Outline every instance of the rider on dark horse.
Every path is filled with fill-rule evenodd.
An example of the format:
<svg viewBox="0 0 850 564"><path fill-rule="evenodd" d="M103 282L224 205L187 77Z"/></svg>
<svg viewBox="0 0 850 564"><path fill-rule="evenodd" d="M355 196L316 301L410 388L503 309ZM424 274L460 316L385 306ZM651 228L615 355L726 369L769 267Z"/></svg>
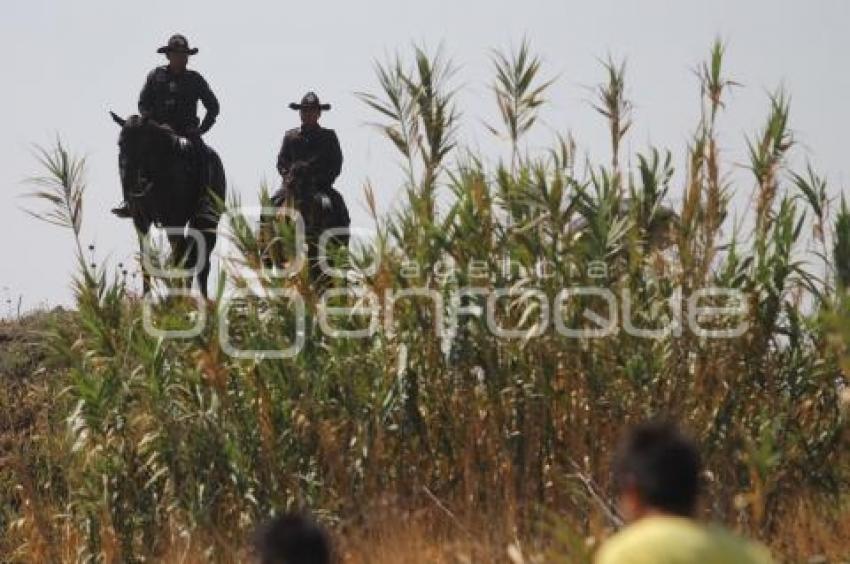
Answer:
<svg viewBox="0 0 850 564"><path fill-rule="evenodd" d="M149 73L140 95L138 104L140 115L170 128L178 135L187 139L191 146L203 181L206 177L207 149L201 137L212 127L219 113L219 103L205 79L197 72L187 68L188 57L197 53L198 48L190 48L186 37L176 33L169 40L167 45L159 48L157 52L166 55L170 64L158 67ZM126 218L132 216L126 200L112 210L115 215ZM203 121L199 123L197 115L197 104L200 100L206 111Z"/></svg>
<svg viewBox="0 0 850 564"><path fill-rule="evenodd" d="M282 205L293 193L295 185L308 186L310 190L326 194L333 200L342 199L333 188L333 184L341 171L343 156L337 136L334 130L321 127L318 122L322 112L330 110L330 104L321 104L315 92L307 92L299 103L290 103L289 108L300 111L301 126L286 131L277 160L277 169L283 179L282 186L272 197L272 202L277 206ZM340 210L339 201L332 201L334 209Z"/></svg>
<svg viewBox="0 0 850 564"><path fill-rule="evenodd" d="M271 196L271 203L282 209L294 209L301 213L306 225L308 250L311 276L315 281L322 277L317 264L317 242L322 230L328 227L349 228L350 222L347 207L340 193L332 185L341 172L343 157L338 138L334 130L321 127L318 122L322 112L330 109L330 104L322 104L315 92L307 92L299 103L289 103L289 108L300 111L301 126L286 131L277 159L277 168L282 177L282 187ZM349 238L347 232L335 234L328 242L332 248L347 247Z"/></svg>

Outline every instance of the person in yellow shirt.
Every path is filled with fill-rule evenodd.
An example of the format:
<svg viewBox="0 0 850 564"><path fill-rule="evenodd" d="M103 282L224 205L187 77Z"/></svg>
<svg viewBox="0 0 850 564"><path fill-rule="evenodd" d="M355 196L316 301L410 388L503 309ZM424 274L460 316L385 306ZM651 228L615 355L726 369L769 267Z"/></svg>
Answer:
<svg viewBox="0 0 850 564"><path fill-rule="evenodd" d="M699 489L700 457L694 444L671 424L662 422L648 422L633 428L626 436L620 446L614 461L614 481L618 492L620 510L628 525L603 543L596 556L596 564L771 564L773 559L763 545L745 540L718 526L701 524L694 517Z"/></svg>

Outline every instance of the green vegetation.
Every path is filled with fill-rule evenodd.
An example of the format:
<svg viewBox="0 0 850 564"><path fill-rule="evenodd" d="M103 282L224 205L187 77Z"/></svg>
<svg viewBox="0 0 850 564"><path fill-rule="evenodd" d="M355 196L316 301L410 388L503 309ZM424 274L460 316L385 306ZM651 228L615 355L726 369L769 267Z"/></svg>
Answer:
<svg viewBox="0 0 850 564"><path fill-rule="evenodd" d="M535 555L558 554L581 562L619 521L610 491L609 464L612 449L624 425L658 414L673 416L692 430L703 447L707 468L703 514L763 540L791 562L821 555L831 560L848 558L848 396L850 214L844 204L833 214L824 181L811 169L797 175L785 167L792 143L787 96L771 96L764 128L749 140L754 206L753 230L727 232L730 194L750 187L733 186L716 137L730 81L722 73L723 46L715 45L699 73L702 112L691 138L679 186L670 152L652 147L626 158L621 153L631 120L624 65L610 61L595 105L611 133L611 163L578 163L573 137L564 134L543 154L529 154L522 145L550 85L526 42L515 52L494 54L494 94L504 124L490 127L510 144L511 162L498 164L458 147L453 67L444 55L416 48L412 63L400 58L376 66L382 92L361 95L406 166L406 203L390 218L378 220L376 246L354 250L348 260L363 305L371 292L384 307L387 292L426 287L444 297L444 308L485 306L486 296L452 300L459 288L512 289L492 306L499 325L523 331L520 338L497 338L482 315L462 315L452 339L443 338L433 301L407 297L392 304L394 327L361 339L323 337L316 326L322 309L304 277L280 280L260 271L258 283L265 288L297 288L306 299L307 341L300 355L282 360L237 359L223 353L218 337L221 296L211 304L202 334L186 339L157 339L143 329L142 302L116 277L92 270L80 256L75 312L48 316L49 336L39 339L38 370L21 379L13 352L4 343L0 395L4 402L0 475L2 551L11 561L230 561L239 557L253 526L276 509L309 507L341 534L342 552L352 561L537 561ZM748 332L732 340L701 337L687 327L649 339L621 332L604 338L566 338L552 328L541 332L541 294L551 305L562 288L595 285L632 298L630 317L638 327L661 330L676 318L668 304L680 289L684 302L702 287L739 289L746 296ZM235 342L244 349L278 348L295 334L289 301L272 300L234 306L226 316ZM78 237L82 165L61 148L43 153L53 188L41 195ZM266 251L248 219L236 213L230 227L240 263L258 268ZM568 300L560 310L568 327L594 328L584 311L606 312L604 302L585 294ZM185 327L194 303L172 299L154 308L157 327ZM802 259L809 224L828 273ZM357 314L334 323L349 328L366 327L368 318ZM729 312L714 316L716 328L729 328L740 322ZM431 266L453 260L453 276L441 276ZM221 280L242 289L247 280L234 273ZM17 405L30 405L33 416L20 420ZM540 259L547 261L546 277L531 270ZM604 279L592 274L599 263L607 265ZM503 267L506 258L526 269Z"/></svg>

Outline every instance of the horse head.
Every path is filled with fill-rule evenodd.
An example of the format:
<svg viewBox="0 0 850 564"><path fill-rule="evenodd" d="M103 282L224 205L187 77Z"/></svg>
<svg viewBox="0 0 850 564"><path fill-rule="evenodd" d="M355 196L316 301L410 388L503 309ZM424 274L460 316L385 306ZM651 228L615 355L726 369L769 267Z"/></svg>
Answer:
<svg viewBox="0 0 850 564"><path fill-rule="evenodd" d="M170 129L144 116L132 115L125 119L110 111L111 118L122 128L119 137L119 168L122 185L127 196L138 200L148 195L164 169L163 164L179 145L179 139Z"/></svg>

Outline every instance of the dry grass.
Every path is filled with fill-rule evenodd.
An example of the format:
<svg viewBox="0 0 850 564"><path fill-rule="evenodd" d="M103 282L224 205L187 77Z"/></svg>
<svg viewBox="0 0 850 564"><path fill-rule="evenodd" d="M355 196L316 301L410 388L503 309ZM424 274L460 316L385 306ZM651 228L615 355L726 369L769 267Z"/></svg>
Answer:
<svg viewBox="0 0 850 564"><path fill-rule="evenodd" d="M380 245L348 256L356 288L390 304L386 292L426 287L447 299L443 309L424 299L400 299L393 307L395 325L363 339L321 337L316 331L317 303L307 300L309 338L302 353L291 359L258 362L230 357L221 350L215 314L200 335L185 339L157 339L142 330L141 304L119 277L81 265L75 284L77 310L70 316L47 316L48 335L33 342L40 352L0 382L5 458L0 473L4 556L10 561L233 561L245 558L246 542L257 523L277 511L307 507L337 533L339 553L350 562L585 561L618 522L609 476L610 454L625 425L665 413L692 430L704 453L706 467L704 516L766 542L788 561L847 558L848 433L847 428L847 275L850 270L850 214L844 206L833 214L824 203L825 186L815 173L792 175L786 165L790 144L785 97L771 98L766 125L751 145L754 199L763 213L751 234L724 233L732 187L715 136L727 85L718 44L700 74L702 115L694 130L681 187L675 187L671 153L652 147L635 157L620 155L630 119L623 65L608 64L598 103L613 137L611 164L578 166L574 137L563 134L544 155L524 151L524 124L533 124L547 83L538 78L539 61L524 43L519 53L494 59L507 80L496 84L497 101L507 121L511 166L456 150L457 118L450 61L417 48L410 64L401 59L377 67L383 92L362 97L385 121L380 126L407 165L406 205L378 224ZM632 318L641 328L660 330L673 320L669 301L679 288L685 299L707 285L738 289L746 297L748 332L736 339L705 339L687 329L642 339L622 331L606 338L569 338L553 330L539 332L540 295L552 302L561 289L587 283L633 298ZM290 305L280 300L245 304L230 312L231 333L244 348L276 348L294 333ZM517 290L492 306L498 323L522 330L521 339L497 338L480 314L462 317L452 340L442 340L437 319L459 287ZM78 234L83 171L61 146L42 155L56 178L46 200L61 211L64 224ZM815 210L815 230L833 270L822 280L800 256L805 205ZM250 222L237 214L230 227L240 261L259 266L265 251ZM193 303L174 300L155 309L157 327L184 327ZM584 311L606 312L603 303L579 296L561 311L569 327L589 327ZM504 256L525 267L542 258L552 263L552 277L536 277L526 269L503 270ZM268 289L309 289L305 277L282 281L260 273L259 284ZM450 258L456 265L454 277L438 277L428 268ZM732 327L739 319L730 311L716 318L716 328ZM347 329L364 326L355 317L335 320ZM590 272L601 260L608 273L602 280ZM673 190L682 190L681 208L670 207ZM226 281L243 288L246 280L234 273ZM375 257L382 263L375 274L364 272ZM487 305L474 295L460 305ZM486 275L475 275L475 262L486 264ZM208 305L213 314L225 306L218 300ZM425 268L411 275L410 260ZM4 361L16 354L4 345Z"/></svg>

